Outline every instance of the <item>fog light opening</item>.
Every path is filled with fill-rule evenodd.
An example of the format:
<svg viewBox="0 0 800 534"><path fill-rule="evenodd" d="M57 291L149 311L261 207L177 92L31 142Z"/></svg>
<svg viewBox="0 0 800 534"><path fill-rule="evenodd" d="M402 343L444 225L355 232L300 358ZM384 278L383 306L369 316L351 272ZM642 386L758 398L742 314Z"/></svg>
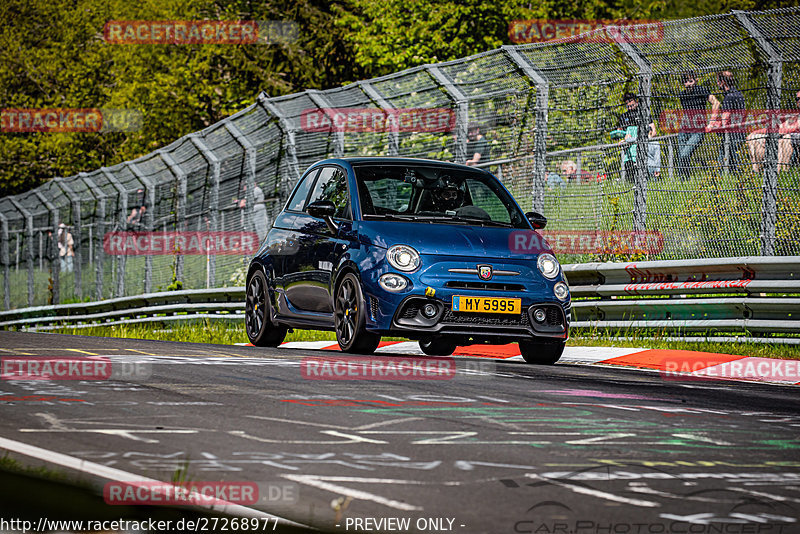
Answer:
<svg viewBox="0 0 800 534"><path fill-rule="evenodd" d="M543 323L546 319L546 312L541 308L536 308L534 311L533 316L535 321L539 323Z"/></svg>
<svg viewBox="0 0 800 534"><path fill-rule="evenodd" d="M435 317L438 311L436 306L431 303L426 303L422 308L422 314L427 318L431 318Z"/></svg>

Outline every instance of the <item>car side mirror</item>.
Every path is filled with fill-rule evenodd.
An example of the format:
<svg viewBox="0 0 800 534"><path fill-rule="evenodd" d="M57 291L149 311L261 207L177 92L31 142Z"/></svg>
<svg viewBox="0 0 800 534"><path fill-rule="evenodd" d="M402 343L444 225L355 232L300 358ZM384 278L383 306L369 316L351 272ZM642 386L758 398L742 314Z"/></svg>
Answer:
<svg viewBox="0 0 800 534"><path fill-rule="evenodd" d="M332 217L336 211L335 205L330 200L319 200L308 205L306 210L308 214L314 217L321 218Z"/></svg>
<svg viewBox="0 0 800 534"><path fill-rule="evenodd" d="M332 218L335 214L337 209L333 202L326 200L319 200L308 205L306 209L307 213L313 217L324 219L329 228L334 232L338 231L338 227Z"/></svg>
<svg viewBox="0 0 800 534"><path fill-rule="evenodd" d="M525 214L528 220L534 229L544 229L547 224L547 219L542 215L536 212L529 212Z"/></svg>

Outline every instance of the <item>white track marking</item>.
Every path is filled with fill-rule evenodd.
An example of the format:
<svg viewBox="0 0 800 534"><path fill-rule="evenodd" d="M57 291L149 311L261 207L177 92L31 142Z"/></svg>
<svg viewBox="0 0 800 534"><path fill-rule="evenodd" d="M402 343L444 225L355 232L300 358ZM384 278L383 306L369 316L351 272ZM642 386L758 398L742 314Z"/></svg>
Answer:
<svg viewBox="0 0 800 534"><path fill-rule="evenodd" d="M351 482L358 483L416 485L427 484L423 482L404 480L370 478L303 475L283 474L282 477L299 483L309 485L324 490L362 500L368 500L392 508L404 511L411 511L424 510L421 507L390 499L365 491L348 488L331 482Z"/></svg>
<svg viewBox="0 0 800 534"><path fill-rule="evenodd" d="M571 484L555 479L546 478L536 474L528 473L524 475L529 478L545 482L568 489L576 493L587 495L610 501L641 507L658 507L661 505L655 502L637 499L633 499L593 489Z"/></svg>
<svg viewBox="0 0 800 534"><path fill-rule="evenodd" d="M569 347L568 345L565 349L558 363L585 363L590 364L649 350L644 348L625 348L603 347Z"/></svg>
<svg viewBox="0 0 800 534"><path fill-rule="evenodd" d="M0 448L26 456L109 480L118 482L139 483L154 483L163 484L165 482L84 460L60 453L5 438L0 437ZM307 526L262 511L221 500L215 498L215 504L212 509L221 512L244 517L263 517L275 520L290 525L303 527Z"/></svg>

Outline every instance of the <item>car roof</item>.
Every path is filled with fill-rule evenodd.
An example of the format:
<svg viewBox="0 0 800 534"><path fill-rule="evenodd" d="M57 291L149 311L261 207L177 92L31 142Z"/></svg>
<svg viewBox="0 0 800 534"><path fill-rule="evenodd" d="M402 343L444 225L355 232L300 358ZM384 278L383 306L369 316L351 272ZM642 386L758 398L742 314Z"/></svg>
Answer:
<svg viewBox="0 0 800 534"><path fill-rule="evenodd" d="M444 167L451 167L456 169L487 172L485 170L470 166L443 161L418 158L388 157L347 157L343 158L337 158L325 160L317 163L318 164L322 163L345 162L351 165L373 164L374 165L388 164L411 165L424 165Z"/></svg>

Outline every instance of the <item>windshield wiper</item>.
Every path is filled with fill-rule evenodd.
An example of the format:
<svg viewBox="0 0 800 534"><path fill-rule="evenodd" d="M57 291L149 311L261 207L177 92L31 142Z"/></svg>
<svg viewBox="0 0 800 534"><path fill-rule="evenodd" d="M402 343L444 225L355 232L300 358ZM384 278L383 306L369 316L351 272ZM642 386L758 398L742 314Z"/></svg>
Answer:
<svg viewBox="0 0 800 534"><path fill-rule="evenodd" d="M364 218L375 218L405 221L415 221L415 220L428 222L436 220L447 220L442 216L419 215L413 214L365 214Z"/></svg>
<svg viewBox="0 0 800 534"><path fill-rule="evenodd" d="M454 215L450 217L454 220L462 221L472 223L477 223L483 225L487 225L505 227L510 228L514 226L510 223L507 223L503 221L498 221L476 217Z"/></svg>
<svg viewBox="0 0 800 534"><path fill-rule="evenodd" d="M475 217L461 216L445 213L440 215L418 214L366 214L364 218L381 218L393 220L429 222L451 223L462 224L478 224L484 226L494 226L510 228L514 226L510 223Z"/></svg>
<svg viewBox="0 0 800 534"><path fill-rule="evenodd" d="M372 219L389 219L395 221L406 221L433 222L445 222L443 223L453 222L461 224L469 224L470 221L464 220L460 220L450 215L443 214L439 215L422 215L414 213L371 213L363 215L365 218Z"/></svg>

